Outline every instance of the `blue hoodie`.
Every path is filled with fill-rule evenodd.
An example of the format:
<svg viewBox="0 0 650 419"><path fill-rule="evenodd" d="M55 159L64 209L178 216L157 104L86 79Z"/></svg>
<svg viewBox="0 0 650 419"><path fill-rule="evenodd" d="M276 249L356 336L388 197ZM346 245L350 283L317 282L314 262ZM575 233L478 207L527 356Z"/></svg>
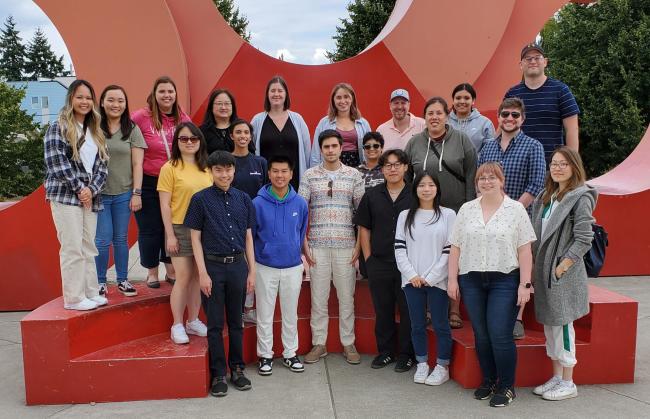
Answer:
<svg viewBox="0 0 650 419"><path fill-rule="evenodd" d="M253 233L255 256L256 262L268 267L280 269L295 267L302 264L301 251L308 224L308 206L305 200L289 185L289 190L286 197L281 201L276 199L270 192L271 184L261 187L253 202L256 212L256 223Z"/></svg>

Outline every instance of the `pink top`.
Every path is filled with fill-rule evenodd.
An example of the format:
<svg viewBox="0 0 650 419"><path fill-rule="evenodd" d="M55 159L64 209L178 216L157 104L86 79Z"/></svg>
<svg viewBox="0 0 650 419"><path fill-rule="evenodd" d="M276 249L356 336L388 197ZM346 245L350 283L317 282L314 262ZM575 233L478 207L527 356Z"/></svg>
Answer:
<svg viewBox="0 0 650 419"><path fill-rule="evenodd" d="M383 148L384 150L397 149L404 149L406 145L412 136L423 131L425 127L425 122L423 118L416 117L411 113L409 113L410 118L409 127L404 131L400 133L396 128L392 118L379 126L376 131L383 135L385 143Z"/></svg>
<svg viewBox="0 0 650 419"><path fill-rule="evenodd" d="M173 136L176 126L172 117L162 114L162 131L157 131L154 126L152 116L147 106L132 113L131 118L138 126L142 133L148 148L144 149L143 173L150 176L158 177L161 167L169 160L165 146L162 140L164 131L170 154L172 148ZM181 111L181 122L191 122L191 118Z"/></svg>
<svg viewBox="0 0 650 419"><path fill-rule="evenodd" d="M348 130L350 131L344 131L337 128L337 132L342 136L343 140L342 151L358 151L358 138L357 134L356 129Z"/></svg>

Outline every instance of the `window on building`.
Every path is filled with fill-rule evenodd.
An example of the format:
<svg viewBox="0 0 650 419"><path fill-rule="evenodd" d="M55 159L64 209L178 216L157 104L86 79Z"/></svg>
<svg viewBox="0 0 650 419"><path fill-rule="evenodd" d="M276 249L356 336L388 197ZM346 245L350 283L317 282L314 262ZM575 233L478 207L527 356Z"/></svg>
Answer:
<svg viewBox="0 0 650 419"><path fill-rule="evenodd" d="M42 98L41 96L41 104L42 108L49 108L49 98L47 96L43 96Z"/></svg>
<svg viewBox="0 0 650 419"><path fill-rule="evenodd" d="M32 108L38 108L39 106L39 98L37 96L33 96L31 99L32 104Z"/></svg>

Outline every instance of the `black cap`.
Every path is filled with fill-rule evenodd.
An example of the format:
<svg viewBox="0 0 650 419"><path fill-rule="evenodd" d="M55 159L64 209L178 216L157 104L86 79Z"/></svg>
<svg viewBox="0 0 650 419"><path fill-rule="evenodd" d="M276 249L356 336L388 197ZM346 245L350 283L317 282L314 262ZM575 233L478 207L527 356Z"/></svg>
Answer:
<svg viewBox="0 0 650 419"><path fill-rule="evenodd" d="M529 51L536 50L540 52L542 56L545 56L545 53L543 49L539 44L535 43L530 43L526 45L525 45L521 51L520 59L523 59L524 57Z"/></svg>

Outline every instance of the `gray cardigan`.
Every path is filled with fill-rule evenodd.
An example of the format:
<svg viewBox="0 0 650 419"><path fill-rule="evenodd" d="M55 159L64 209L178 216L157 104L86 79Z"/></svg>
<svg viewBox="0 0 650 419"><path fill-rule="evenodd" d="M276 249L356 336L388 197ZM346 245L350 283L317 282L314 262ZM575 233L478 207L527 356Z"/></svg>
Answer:
<svg viewBox="0 0 650 419"><path fill-rule="evenodd" d="M587 185L583 185L566 194L553 211L542 237L541 232L543 206L542 199L543 190L537 197L533 204L533 228L539 240L533 243L533 252L534 262L533 275L535 287L534 300L536 318L540 323L550 326L562 326L582 317L589 312L587 277L583 257L590 249L593 236L592 224L595 220L592 215L598 195L595 189ZM564 257L568 257L576 261L559 280L555 275L555 268Z"/></svg>

